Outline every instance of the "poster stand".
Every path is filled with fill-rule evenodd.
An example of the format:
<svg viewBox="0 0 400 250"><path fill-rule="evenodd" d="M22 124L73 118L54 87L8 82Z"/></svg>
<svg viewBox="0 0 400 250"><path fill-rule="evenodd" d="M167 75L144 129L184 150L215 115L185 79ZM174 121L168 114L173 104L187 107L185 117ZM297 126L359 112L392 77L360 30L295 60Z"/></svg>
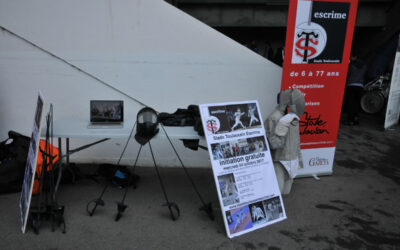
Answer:
<svg viewBox="0 0 400 250"><path fill-rule="evenodd" d="M324 0L318 1L294 0L289 2L289 7L281 90L294 89L300 90L305 95L305 112L300 118L301 151L303 162L303 168L299 170L296 178L303 177L328 175L332 174L333 165L340 119L342 100L344 93L355 23L357 12L358 0Z"/></svg>
<svg viewBox="0 0 400 250"><path fill-rule="evenodd" d="M39 147L40 154L43 159L43 164L41 167L40 176L35 178L39 180L39 193L33 196L35 205L30 207L30 214L32 221L31 225L35 233L38 235L41 224L41 220L44 216L46 219L50 218L52 231L55 232L55 224L59 226L63 225L62 233L66 233L66 227L64 217L64 211L65 207L57 204L56 195L61 175L61 169L62 171L60 153L53 152L53 109L52 103L50 105L50 110L46 117L46 131L45 146L44 150ZM58 177L56 182L54 171L57 159L60 159L58 165Z"/></svg>

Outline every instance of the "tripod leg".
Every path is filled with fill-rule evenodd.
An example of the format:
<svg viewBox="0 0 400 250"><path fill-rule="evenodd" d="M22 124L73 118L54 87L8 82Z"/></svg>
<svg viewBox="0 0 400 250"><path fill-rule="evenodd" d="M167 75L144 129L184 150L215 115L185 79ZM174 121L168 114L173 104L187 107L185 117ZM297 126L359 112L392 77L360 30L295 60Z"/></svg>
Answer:
<svg viewBox="0 0 400 250"><path fill-rule="evenodd" d="M117 200L117 206L118 212L116 216L115 221L117 221L122 217L122 213L124 212L127 207L126 203L125 205L124 203L129 187L129 185L131 182L132 181L136 166L138 160L142 147L142 145L141 145L138 152L133 168L132 174L129 177L128 183L125 188L124 194L122 199L119 203Z"/></svg>
<svg viewBox="0 0 400 250"><path fill-rule="evenodd" d="M103 206L105 204L102 198L109 185L108 181L107 183L104 187L99 198L91 201L87 204L87 211L91 217L93 215L98 205ZM132 136L134 130L136 126L136 121L134 125L135 126L133 126L127 141L124 148L122 152L115 168L115 170L117 170L117 166L118 167L123 156L125 152L129 142ZM89 207L91 203L95 203L95 204L92 210L90 212ZM69 150L68 147L67 150Z"/></svg>
<svg viewBox="0 0 400 250"><path fill-rule="evenodd" d="M180 162L183 169L186 175L192 186L199 198L202 204L202 206L198 209L204 211L205 211L211 220L214 220L214 216L211 202L207 203L206 204L200 193L189 173L187 169L184 165L178 153L168 135L163 125L161 125L162 128L167 138L177 157Z"/></svg>
<svg viewBox="0 0 400 250"><path fill-rule="evenodd" d="M152 157L155 167L156 172L165 198L166 202L163 206L167 206L170 212L171 217L174 221L178 219L180 214L180 212L179 208L176 203L172 202L169 202L167 194L165 188L163 184L162 179L157 166L150 142L148 142L149 144L150 149ZM176 214L175 216L173 209L175 210Z"/></svg>
<svg viewBox="0 0 400 250"><path fill-rule="evenodd" d="M99 205L102 206L106 205L102 199L102 198L109 185L108 182L104 187L99 198L91 201L87 204L87 211L91 217L94 213ZM91 203L94 203L94 206L92 210L90 212L89 208Z"/></svg>

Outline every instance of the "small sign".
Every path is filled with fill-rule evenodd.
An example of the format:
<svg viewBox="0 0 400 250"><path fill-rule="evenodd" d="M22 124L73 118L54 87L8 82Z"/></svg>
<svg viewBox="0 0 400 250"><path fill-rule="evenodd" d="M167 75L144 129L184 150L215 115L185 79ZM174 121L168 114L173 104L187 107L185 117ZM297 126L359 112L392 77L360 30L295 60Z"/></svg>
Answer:
<svg viewBox="0 0 400 250"><path fill-rule="evenodd" d="M387 129L396 124L399 122L400 110L400 52L397 52L396 55L393 68L389 94L386 113L385 119L384 128Z"/></svg>
<svg viewBox="0 0 400 250"><path fill-rule="evenodd" d="M43 113L44 101L40 93L38 96L36 109L35 113L33 126L28 153L25 170L24 180L21 193L20 202L21 221L22 225L21 229L23 234L25 233L27 220L28 220L29 211L32 195L32 191L36 170L36 166L40 136L41 124Z"/></svg>

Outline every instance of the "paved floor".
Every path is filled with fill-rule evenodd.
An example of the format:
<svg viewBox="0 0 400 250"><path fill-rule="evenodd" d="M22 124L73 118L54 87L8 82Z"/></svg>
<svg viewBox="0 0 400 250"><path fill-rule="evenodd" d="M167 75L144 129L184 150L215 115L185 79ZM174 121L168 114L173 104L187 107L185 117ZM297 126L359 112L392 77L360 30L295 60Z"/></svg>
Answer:
<svg viewBox="0 0 400 250"><path fill-rule="evenodd" d="M74 185L64 185L60 188L59 201L66 206L65 216L67 225L67 234L62 234L60 228L51 233L50 223L45 221L38 236L29 227L26 235L20 233L20 220L18 204L19 194L0 195L0 249L270 249L400 249L400 149L400 126L396 130L382 131L380 121L373 117L363 115L359 126L352 127L341 125L338 139L333 176L322 177L319 181L312 178L296 179L291 194L283 198L288 219L282 222L230 240L226 236L210 169L189 169L204 198L213 202L217 220L212 221L202 212L198 211L200 203L181 169L162 169L161 173L164 177L170 199L178 203L181 209L181 218L177 221L171 221L167 208L159 206L164 200L153 168L138 168L137 173L142 177L137 190L130 189L126 202L129 206L120 222L115 222L116 206L115 201L120 200L122 193L118 188L111 188L104 197L107 206L99 208L93 217L89 217L86 212L86 203L97 196L103 187L89 179L80 180Z"/></svg>

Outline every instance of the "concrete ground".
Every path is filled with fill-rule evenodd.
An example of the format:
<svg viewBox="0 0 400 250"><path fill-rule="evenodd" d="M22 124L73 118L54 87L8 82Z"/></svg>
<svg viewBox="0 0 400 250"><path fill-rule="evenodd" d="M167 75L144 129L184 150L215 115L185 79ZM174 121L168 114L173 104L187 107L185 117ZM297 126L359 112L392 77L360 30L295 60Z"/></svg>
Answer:
<svg viewBox="0 0 400 250"><path fill-rule="evenodd" d="M296 179L291 193L283 198L288 219L284 221L233 239L226 238L211 169L189 169L190 173L207 201L212 201L217 220L212 221L202 212L198 211L200 202L186 178L182 169L160 169L170 198L178 204L181 210L181 217L176 222L170 219L168 209L159 205L164 201L154 168L138 168L137 173L142 177L137 190L130 189L126 201L129 206L119 222L113 221L117 210L115 202L121 199L122 191L116 188L109 189L104 198L106 205L99 208L93 217L88 216L86 209L86 202L99 196L102 186L89 179L81 179L74 184L62 185L59 191L59 202L66 206L65 217L68 232L62 235L60 227L51 233L50 222L44 220L38 236L29 226L25 235L20 232L19 193L0 196L0 249L266 249L270 250L289 249L400 249L400 149L400 127L396 125L395 130L382 131L382 124L378 117L363 115L359 126L352 127L341 124L332 176L321 177L319 181L312 178Z"/></svg>

